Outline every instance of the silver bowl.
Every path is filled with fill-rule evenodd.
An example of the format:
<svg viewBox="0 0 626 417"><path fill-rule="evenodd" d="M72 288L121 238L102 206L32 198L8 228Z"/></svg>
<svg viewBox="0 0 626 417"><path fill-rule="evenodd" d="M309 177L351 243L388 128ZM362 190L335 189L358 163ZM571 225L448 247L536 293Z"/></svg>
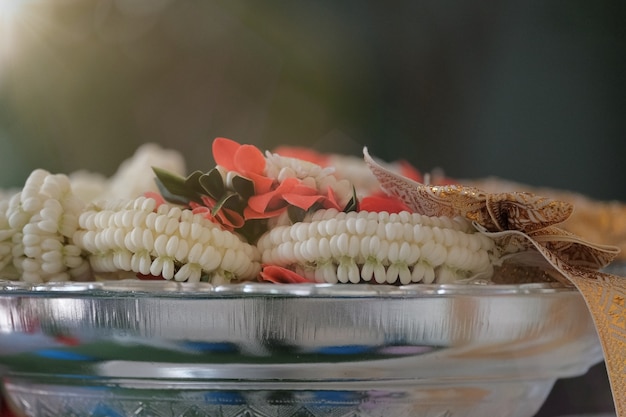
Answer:
<svg viewBox="0 0 626 417"><path fill-rule="evenodd" d="M33 285L0 280L0 373L6 402L20 416L137 416L358 417L427 417L529 417L537 413L557 378L579 376L602 359L602 352L591 317L578 291L553 284L497 285L426 285L394 286L307 284L281 285L257 283L224 286L131 280L127 281Z"/></svg>

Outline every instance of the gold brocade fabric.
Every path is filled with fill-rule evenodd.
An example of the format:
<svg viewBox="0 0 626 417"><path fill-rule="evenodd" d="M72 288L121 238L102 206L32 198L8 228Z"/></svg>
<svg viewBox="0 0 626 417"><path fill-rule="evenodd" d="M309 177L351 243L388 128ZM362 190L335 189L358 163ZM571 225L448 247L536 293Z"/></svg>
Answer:
<svg viewBox="0 0 626 417"><path fill-rule="evenodd" d="M605 357L605 361L618 417L626 416L626 286L625 279L610 275L597 279L575 276L571 278L573 282L582 294L594 320L602 345Z"/></svg>
<svg viewBox="0 0 626 417"><path fill-rule="evenodd" d="M537 195L548 196L558 200L571 203L574 207L572 214L559 226L590 241L599 241L619 247L621 250L616 259L626 260L626 203L618 201L598 201L574 192L544 187L535 187L494 177L460 181L460 183L473 186L487 192L498 193L505 191L526 191Z"/></svg>
<svg viewBox="0 0 626 417"><path fill-rule="evenodd" d="M593 318L602 346L616 410L617 417L626 417L626 278L598 271L615 259L620 250L615 246L597 245L555 226L567 220L574 208L571 203L538 196L528 192L488 193L474 187L425 185L391 172L373 160L364 149L365 161L385 192L401 199L407 206L417 213L432 216L464 217L472 221L477 230L493 238L502 255L513 258L519 254L537 253L543 261L543 269L559 280L569 285L574 285L581 293Z"/></svg>

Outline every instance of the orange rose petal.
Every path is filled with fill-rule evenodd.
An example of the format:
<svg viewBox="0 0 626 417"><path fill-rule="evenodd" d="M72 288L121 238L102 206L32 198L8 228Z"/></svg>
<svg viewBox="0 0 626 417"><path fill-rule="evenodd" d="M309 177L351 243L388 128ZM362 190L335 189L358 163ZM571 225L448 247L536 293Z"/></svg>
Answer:
<svg viewBox="0 0 626 417"><path fill-rule="evenodd" d="M236 170L236 164L235 166L234 156L241 145L235 141L225 138L216 138L213 142L212 147L212 151L216 164L221 166L227 170L232 171Z"/></svg>
<svg viewBox="0 0 626 417"><path fill-rule="evenodd" d="M247 206L244 210L244 217L246 220L259 219L267 219L276 217L280 215L286 211L288 207L286 205L277 209L268 211L260 212L254 210Z"/></svg>
<svg viewBox="0 0 626 417"><path fill-rule="evenodd" d="M297 178L291 177L287 178L280 183L276 189L276 191L284 193L285 192L290 191L296 187L301 186L300 182Z"/></svg>
<svg viewBox="0 0 626 417"><path fill-rule="evenodd" d="M318 190L309 186L305 185L301 183L297 183L291 190L291 193L310 196L313 195L320 195Z"/></svg>
<svg viewBox="0 0 626 417"><path fill-rule="evenodd" d="M202 195L201 198L201 199L206 207L211 208L215 206L216 202L214 199L206 195ZM196 204L197 207L198 205L198 204L194 202L190 202L190 206L192 206L192 204Z"/></svg>
<svg viewBox="0 0 626 417"><path fill-rule="evenodd" d="M421 183L423 183L423 177L420 171L418 170L406 160L399 160L400 170L400 174L406 177Z"/></svg>
<svg viewBox="0 0 626 417"><path fill-rule="evenodd" d="M161 275L156 276L151 274L145 274L137 273L136 275L138 279L143 280L164 280L163 276Z"/></svg>
<svg viewBox="0 0 626 417"><path fill-rule="evenodd" d="M328 188L328 190L327 197L324 199L322 204L325 209L330 209L332 208L341 211L345 208L344 207L340 207L335 195L335 193L332 188Z"/></svg>
<svg viewBox="0 0 626 417"><path fill-rule="evenodd" d="M189 206L194 214L199 213L203 213L210 210L208 207L201 205L193 201L192 200L189 204Z"/></svg>
<svg viewBox="0 0 626 417"><path fill-rule="evenodd" d="M233 158L236 171L246 175L249 173L253 173L261 175L263 174L265 168L266 162L265 158L261 151L256 147L252 145L241 145L235 153Z"/></svg>
<svg viewBox="0 0 626 417"><path fill-rule="evenodd" d="M207 207L198 204L194 202L191 202L190 205L193 214L200 214L206 219L216 224L221 225L221 224L220 220L215 218L212 214L210 209Z"/></svg>
<svg viewBox="0 0 626 417"><path fill-rule="evenodd" d="M280 146L280 147L275 148L274 152L282 156L294 158L314 163L321 166L327 166L329 157L328 156L307 148L303 147Z"/></svg>
<svg viewBox="0 0 626 417"><path fill-rule="evenodd" d="M242 227L245 222L244 218L236 211L222 207L216 214L215 217L212 213L212 208L215 204L215 201L211 198L207 196L202 196L202 200L207 205L201 205L195 202L190 202L190 208L192 209L192 213L197 214L202 214L204 218L221 225L230 230Z"/></svg>
<svg viewBox="0 0 626 417"><path fill-rule="evenodd" d="M253 173L248 173L247 178L251 180L254 184L254 188L255 194L264 194L269 192L274 184L274 179L265 176Z"/></svg>
<svg viewBox="0 0 626 417"><path fill-rule="evenodd" d="M288 178L281 182L276 189L263 194L258 194L253 196L248 199L248 206L257 212L263 213L269 208L272 210L278 207L271 207L276 205L276 203L282 201L282 195L291 192L298 183L297 178Z"/></svg>
<svg viewBox="0 0 626 417"><path fill-rule="evenodd" d="M230 230L239 228L243 226L245 222L244 218L237 212L230 209L222 208L215 214L220 223Z"/></svg>
<svg viewBox="0 0 626 417"><path fill-rule="evenodd" d="M282 196L285 201L292 205L302 209L307 210L316 203L325 198L319 195L313 195L313 196L297 194L286 194Z"/></svg>
<svg viewBox="0 0 626 417"><path fill-rule="evenodd" d="M273 200L281 200L280 194L276 193L276 191L272 191L261 195L257 195L253 196L248 199L248 207L257 212L261 213L265 212L268 207Z"/></svg>
<svg viewBox="0 0 626 417"><path fill-rule="evenodd" d="M403 202L396 198L388 196L369 196L362 199L359 203L359 211L375 212L379 212L398 213L404 211L411 211Z"/></svg>
<svg viewBox="0 0 626 417"><path fill-rule="evenodd" d="M260 277L262 280L278 284L282 283L286 284L293 283L314 283L315 281L306 278L292 271L285 268L273 265L265 265L260 273Z"/></svg>

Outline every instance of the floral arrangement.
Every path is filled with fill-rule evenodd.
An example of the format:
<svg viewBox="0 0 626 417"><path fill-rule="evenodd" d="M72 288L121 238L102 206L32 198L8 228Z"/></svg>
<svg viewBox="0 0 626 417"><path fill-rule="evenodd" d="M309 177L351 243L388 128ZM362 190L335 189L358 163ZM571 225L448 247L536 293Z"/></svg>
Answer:
<svg viewBox="0 0 626 417"><path fill-rule="evenodd" d="M494 273L511 259L521 259L529 253L526 246L498 240L475 224L477 214L446 210L440 193L426 195L415 205L415 196L427 188L440 186L445 198L476 191L453 187L445 177L436 177L437 183L424 185L421 173L406 163L384 164L374 161L365 151L365 159L357 163L354 158L320 154L305 149L285 147L263 153L257 147L218 137L211 145L216 166L205 172L196 171L184 176L181 161L170 152L146 146L113 177L110 184L99 179L100 196L85 197L86 177L54 175L40 169L33 172L22 189L0 199L0 269L4 277L34 282L122 278L131 275L143 279L173 279L178 281L223 283L245 281L403 284L418 283L488 282L494 279ZM136 190L133 195L114 193L124 183ZM146 176L154 179L153 188L145 184ZM141 178L138 191L131 178ZM395 181L406 187L397 193ZM487 202L464 201L465 206ZM485 218L487 227L496 220ZM564 209L564 218L572 212Z"/></svg>
<svg viewBox="0 0 626 417"><path fill-rule="evenodd" d="M212 147L216 167L186 176L179 156L152 146L144 147L109 180L89 173L53 174L41 169L33 171L21 189L0 193L0 272L3 279L37 282L128 278L159 279L217 284L247 281L264 281L270 283L361 283L402 285L414 283L494 283L507 276L510 282L556 280L579 289L595 319L606 357L618 415L624 412L624 373L619 360L624 351L623 333L615 332L626 292L624 278L600 271L618 255L618 247L591 243L557 226L571 216L573 204L524 192L492 193L454 183L437 175L434 185L406 163L384 164L373 159L365 148L363 161L291 148L262 153L258 148L218 137Z"/></svg>
<svg viewBox="0 0 626 417"><path fill-rule="evenodd" d="M185 205L195 213L203 213L206 218L245 237L248 242L255 243L259 236L286 216L293 222L301 220L305 213L321 209L334 209L346 212L356 210L357 202L353 189L348 181L334 176L332 170L307 161L268 152L264 156L259 149L251 145L242 145L229 139L218 138L213 141L212 151L217 166L206 173L196 171L184 178L158 168L154 168L161 196L169 203Z"/></svg>

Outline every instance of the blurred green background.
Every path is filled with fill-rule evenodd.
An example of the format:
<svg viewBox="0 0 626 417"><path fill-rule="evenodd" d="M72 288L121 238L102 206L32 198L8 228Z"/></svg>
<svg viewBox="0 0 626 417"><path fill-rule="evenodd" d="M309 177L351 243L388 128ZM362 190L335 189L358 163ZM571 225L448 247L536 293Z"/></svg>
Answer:
<svg viewBox="0 0 626 417"><path fill-rule="evenodd" d="M183 152L189 169L209 169L213 163L209 148L213 137L223 136L269 149L282 144L308 146L319 150L359 155L364 144L375 155L388 160L405 158L423 171L441 168L452 177L475 178L493 175L534 185L550 186L581 192L598 199L626 200L626 39L626 2L619 0L570 0L486 1L424 0L393 2L372 1L134 0L0 0L0 187L20 186L35 167L66 174L81 168L109 175L143 142L154 142ZM600 365L584 378L560 382L540 416L589 411L604 411L612 408L605 371Z"/></svg>
<svg viewBox="0 0 626 417"><path fill-rule="evenodd" d="M191 170L211 168L210 145L214 137L223 136L269 149L281 144L303 145L326 151L359 154L366 144L375 155L388 160L405 158L424 171L440 168L453 177L474 178L495 175L508 179L578 191L600 199L626 199L626 167L622 162L626 144L626 58L626 7L624 1L534 0L519 2L428 0L394 2L362 1L143 0L0 0L0 186L21 185L32 169L41 167L57 173L85 169L109 174L143 142L154 142L182 151Z"/></svg>

